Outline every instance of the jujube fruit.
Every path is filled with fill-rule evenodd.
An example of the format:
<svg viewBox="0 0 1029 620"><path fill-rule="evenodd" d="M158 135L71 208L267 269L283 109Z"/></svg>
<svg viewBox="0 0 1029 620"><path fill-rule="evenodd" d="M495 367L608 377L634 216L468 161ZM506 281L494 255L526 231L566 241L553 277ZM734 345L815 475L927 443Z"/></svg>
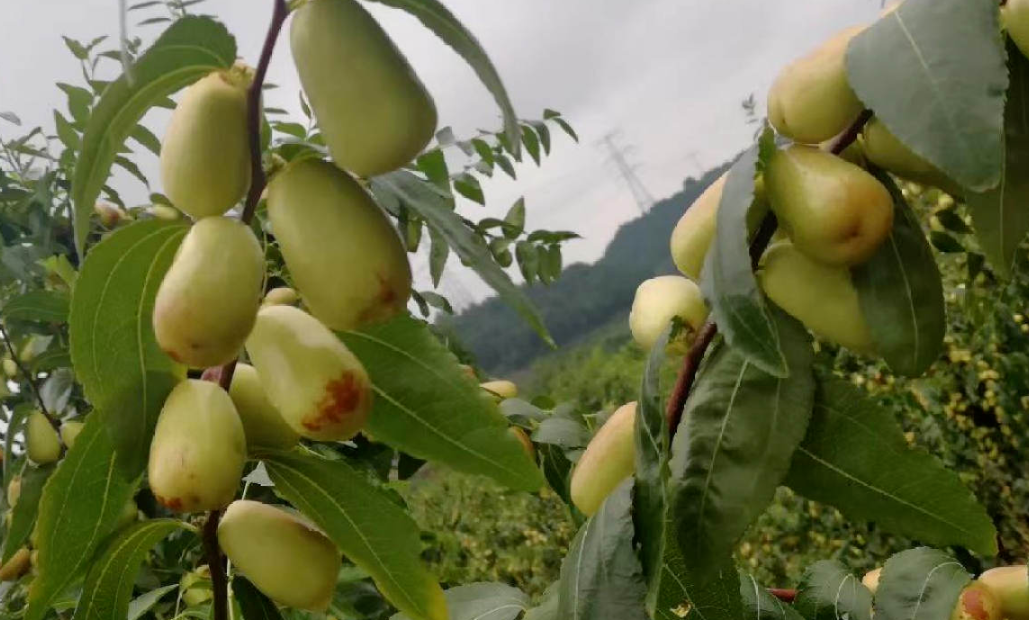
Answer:
<svg viewBox="0 0 1029 620"><path fill-rule="evenodd" d="M1000 13L1002 25L1023 55L1029 56L1029 0L1008 0L1000 5Z"/></svg>
<svg viewBox="0 0 1029 620"><path fill-rule="evenodd" d="M960 187L932 164L912 151L891 133L879 119L873 117L864 128L862 136L862 144L865 155L870 162L902 178L919 183L937 187L951 194L961 194Z"/></svg>
<svg viewBox="0 0 1029 620"><path fill-rule="evenodd" d="M335 335L315 318L292 306L266 306L260 310L255 326L246 343L246 350L270 401L278 410L285 422L303 437L326 441L342 441L355 435L365 425L372 402L371 385L367 374L360 362Z"/></svg>
<svg viewBox="0 0 1029 620"><path fill-rule="evenodd" d="M950 620L1003 620L1000 603L993 591L981 582L973 582L961 592L958 602L953 611Z"/></svg>
<svg viewBox="0 0 1029 620"><path fill-rule="evenodd" d="M671 275L652 278L641 283L637 289L629 317L630 330L636 342L645 350L650 350L662 332L677 317L686 324L691 332L698 330L703 326L709 312L699 287L692 281L682 276ZM685 334L684 340L689 340L689 334Z"/></svg>
<svg viewBox="0 0 1029 620"><path fill-rule="evenodd" d="M256 370L250 365L238 363L235 369L229 393L243 425L248 447L252 449L257 447L290 448L298 442L299 436L284 420L278 410L268 399Z"/></svg>
<svg viewBox="0 0 1029 620"><path fill-rule="evenodd" d="M635 424L637 403L631 402L616 410L590 441L586 449L575 466L570 483L571 498L576 507L586 515L591 516L599 509L605 499L623 481L635 472Z"/></svg>
<svg viewBox="0 0 1029 620"><path fill-rule="evenodd" d="M870 258L887 237L892 227L894 214L893 200L886 187L866 171L838 157L815 148L796 145L776 152L771 158L765 175L765 182L772 209L778 217L779 222L797 248L812 258L829 265L850 266L864 262Z"/></svg>
<svg viewBox="0 0 1029 620"><path fill-rule="evenodd" d="M332 329L349 330L365 324L383 321L405 310L411 291L411 272L406 253L397 232L386 215L365 190L348 174L325 162L308 159L288 166L273 177L269 185L267 205L273 232L296 286L312 314ZM316 4L338 0L312 0Z"/></svg>
<svg viewBox="0 0 1029 620"><path fill-rule="evenodd" d="M699 281L705 258L715 233L717 213L727 176L723 174L703 191L700 195L683 214L673 230L670 243L671 254L676 267L684 274L695 281Z"/></svg>
<svg viewBox="0 0 1029 620"><path fill-rule="evenodd" d="M847 47L852 38L862 31L863 27L852 27L838 33L811 52L793 62L782 70L770 88L767 106L768 120L777 132L799 143L816 144L829 139L845 130L860 114L864 107L853 91L848 81L845 60Z"/></svg>
<svg viewBox="0 0 1029 620"><path fill-rule="evenodd" d="M428 143L435 133L437 114L432 98L402 54L372 16L356 0L309 0L293 13L291 32L291 47L302 87L333 159L339 166L360 176L367 177L392 171L411 161Z"/></svg>
<svg viewBox="0 0 1029 620"><path fill-rule="evenodd" d="M536 459L536 454L534 445L527 433L522 428L515 426L508 427L508 432L518 440L526 454L534 463Z"/></svg>
<svg viewBox="0 0 1029 620"><path fill-rule="evenodd" d="M499 400L504 400L517 397L519 392L516 384L508 380L491 380L480 384L481 388L497 398Z"/></svg>
<svg viewBox="0 0 1029 620"><path fill-rule="evenodd" d="M27 547L20 547L6 563L0 566L0 581L4 582L16 580L26 574L31 567L31 553Z"/></svg>
<svg viewBox="0 0 1029 620"><path fill-rule="evenodd" d="M65 446L69 449L72 448L78 436L81 432L85 425L84 422L78 421L65 421L60 428L60 437Z"/></svg>
<svg viewBox="0 0 1029 620"><path fill-rule="evenodd" d="M52 463L60 457L62 448L58 433L51 424L46 415L39 411L32 411L27 420L25 434L26 450L29 460L38 465Z"/></svg>
<svg viewBox="0 0 1029 620"><path fill-rule="evenodd" d="M161 145L160 160L161 178L165 194L178 209L196 218L222 215L240 201L247 190L251 181L250 154L247 132L247 89L250 83L249 71L244 68L235 68L229 71L215 71L187 88L173 113Z"/></svg>
<svg viewBox="0 0 1029 620"><path fill-rule="evenodd" d="M237 500L225 510L217 531L219 545L233 565L258 589L277 603L291 607L314 611L324 611L331 601L341 563L341 555L333 542L318 528L306 520L289 512L263 503L247 500Z"/></svg>
<svg viewBox="0 0 1029 620"><path fill-rule="evenodd" d="M229 395L215 383L190 379L179 383L169 395L159 415L149 454L148 476L151 489L161 504L176 512L198 512L222 508L233 500L241 478L246 456L246 445L243 427Z"/></svg>
<svg viewBox="0 0 1029 620"><path fill-rule="evenodd" d="M262 301L262 305L295 305L299 300L299 296L293 288L287 287L279 287L269 290Z"/></svg>
<svg viewBox="0 0 1029 620"><path fill-rule="evenodd" d="M985 571L977 580L991 589L999 602L1003 616L1008 620L1029 620L1029 568L1026 565L999 567Z"/></svg>
<svg viewBox="0 0 1029 620"><path fill-rule="evenodd" d="M263 252L253 232L239 220L222 217L212 217L199 220L187 234L157 292L153 317L153 325L158 344L174 360L195 368L223 365L236 357L253 325L260 300L265 265Z"/></svg>
<svg viewBox="0 0 1029 620"><path fill-rule="evenodd" d="M761 287L771 300L818 336L861 353L871 353L873 348L870 332L861 309L859 299L848 269L824 264L811 259L787 241L780 241L769 247L763 255L757 275Z"/></svg>

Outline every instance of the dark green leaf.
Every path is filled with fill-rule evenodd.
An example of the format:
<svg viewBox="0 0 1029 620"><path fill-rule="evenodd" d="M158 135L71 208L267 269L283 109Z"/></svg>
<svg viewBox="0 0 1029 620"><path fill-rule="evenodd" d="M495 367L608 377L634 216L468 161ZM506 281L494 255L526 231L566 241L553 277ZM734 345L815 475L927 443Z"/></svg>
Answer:
<svg viewBox="0 0 1029 620"><path fill-rule="evenodd" d="M568 134L575 142L579 142L579 138L577 134L570 124L562 118L558 117L554 117L553 120L556 123L562 128L564 132Z"/></svg>
<svg viewBox="0 0 1029 620"><path fill-rule="evenodd" d="M67 95L69 110L76 125L80 127L84 126L90 116L90 107L93 101L93 93L84 88L64 83L57 82L57 86Z"/></svg>
<svg viewBox="0 0 1029 620"><path fill-rule="evenodd" d="M12 510L10 522L4 542L2 563L6 564L18 549L23 546L28 539L35 524L40 500L44 485L54 470L54 465L43 467L26 467L21 476L21 491L17 502Z"/></svg>
<svg viewBox="0 0 1029 620"><path fill-rule="evenodd" d="M149 188L149 181L138 166L131 160L123 156L119 156L115 158L115 164L131 174L135 178L148 188Z"/></svg>
<svg viewBox="0 0 1029 620"><path fill-rule="evenodd" d="M281 620L282 616L278 611L278 607L247 580L239 574L232 579L232 590L236 600L239 604L242 612L243 620Z"/></svg>
<svg viewBox="0 0 1029 620"><path fill-rule="evenodd" d="M495 161L493 151L487 142L481 139L476 138L471 141L476 153L480 156L481 160L492 166Z"/></svg>
<svg viewBox="0 0 1029 620"><path fill-rule="evenodd" d="M539 277L539 258L536 246L526 241L519 241L515 247L515 256L521 273L527 284L531 284Z"/></svg>
<svg viewBox="0 0 1029 620"><path fill-rule="evenodd" d="M434 287L438 287L442 277L448 257L450 253L450 248L442 234L435 228L430 227L429 234L431 243L429 259L430 274Z"/></svg>
<svg viewBox="0 0 1029 620"><path fill-rule="evenodd" d="M990 517L955 473L925 451L909 448L902 430L889 411L877 406L859 389L841 380L829 379L820 382L812 420L803 444L796 451L786 484L805 497L837 507L852 520L871 520L888 531L938 545L963 545L984 555L993 555L997 552L996 533Z"/></svg>
<svg viewBox="0 0 1029 620"><path fill-rule="evenodd" d="M422 296L428 304L449 314L454 314L454 310L449 301L441 295L430 291L421 291Z"/></svg>
<svg viewBox="0 0 1029 620"><path fill-rule="evenodd" d="M416 211L432 227L442 234L451 248L467 263L509 304L514 308L549 345L555 345L537 311L523 291L512 282L510 278L493 259L486 244L466 227L460 217L447 207L446 198L432 185L405 171L398 171L371 179L371 188L381 203L398 202Z"/></svg>
<svg viewBox="0 0 1029 620"><path fill-rule="evenodd" d="M857 95L899 140L966 188L981 191L996 187L1001 178L1004 92L1007 86L1004 51L999 31L997 4L988 1L946 0L908 0L852 40L847 53L847 68L850 83Z"/></svg>
<svg viewBox="0 0 1029 620"><path fill-rule="evenodd" d="M385 597L399 609L417 620L447 620L446 606L442 591L435 579L420 562L421 544L418 527L405 510L380 490L370 485L366 477L341 460L331 461L312 456L285 452L270 452L262 455L267 469L277 491L326 532L349 560L367 572Z"/></svg>
<svg viewBox="0 0 1029 620"><path fill-rule="evenodd" d="M127 620L137 620L149 611L168 593L178 588L178 583L173 583L147 592L132 600L129 605Z"/></svg>
<svg viewBox="0 0 1029 620"><path fill-rule="evenodd" d="M884 565L875 595L875 620L938 620L950 617L958 602L961 590L971 581L971 577L957 560L940 551L924 547L904 551L893 556Z"/></svg>
<svg viewBox="0 0 1029 620"><path fill-rule="evenodd" d="M39 289L30 291L7 302L3 309L3 315L6 319L55 323L65 323L68 319L70 299L66 292Z"/></svg>
<svg viewBox="0 0 1029 620"><path fill-rule="evenodd" d="M932 231L930 234L930 241L933 247L938 251L942 253L964 253L966 248L956 239L952 236L944 232Z"/></svg>
<svg viewBox="0 0 1029 620"><path fill-rule="evenodd" d="M181 369L157 346L151 319L156 291L187 229L183 224L149 220L119 229L93 248L85 262L77 282L70 315L71 354L77 377L93 406L104 412L110 435L119 451L119 463L131 477L141 470L146 461L151 436L163 401L182 375Z"/></svg>
<svg viewBox="0 0 1029 620"><path fill-rule="evenodd" d="M750 575L739 573L740 592L743 603L744 612L743 620L814 620L810 618L806 619L792 607L785 604L763 587Z"/></svg>
<svg viewBox="0 0 1029 620"><path fill-rule="evenodd" d="M490 476L512 488L530 491L538 490L543 483L541 473L527 456L518 440L507 432L508 422L490 399L484 398L478 385L467 377L454 356L431 332L424 323L402 315L389 322L358 331L341 333L342 339L368 370L374 387L375 400L368 424L369 431L379 440L413 456L446 464L460 471Z"/></svg>
<svg viewBox="0 0 1029 620"><path fill-rule="evenodd" d="M73 152L78 150L81 145L81 139L78 132L72 124L58 111L54 109L54 114L55 126L58 137L62 144Z"/></svg>
<svg viewBox="0 0 1029 620"><path fill-rule="evenodd" d="M514 167L510 159L505 155L499 152L495 154L495 163L512 179L516 179L517 177Z"/></svg>
<svg viewBox="0 0 1029 620"><path fill-rule="evenodd" d="M633 529L630 500L632 485L631 480L623 483L605 501L597 513L587 520L574 539L561 567L558 617L563 619L586 618L593 620L648 620L645 608L646 587L639 562L633 550Z"/></svg>
<svg viewBox="0 0 1029 620"><path fill-rule="evenodd" d="M134 140L147 149L154 155L159 156L161 147L160 140L148 129L142 125L138 125L130 132L129 136Z"/></svg>
<svg viewBox="0 0 1029 620"><path fill-rule="evenodd" d="M540 466L550 487L566 504L572 505L569 486L572 464L561 447L547 444L537 444L537 450L540 460Z"/></svg>
<svg viewBox="0 0 1029 620"><path fill-rule="evenodd" d="M469 173L461 173L455 177L453 181L454 189L463 196L471 200L480 204L485 205L485 198L478 179Z"/></svg>
<svg viewBox="0 0 1029 620"><path fill-rule="evenodd" d="M524 232L526 211L524 197L521 197L512 204L505 216L504 221L509 226L505 226L503 232L506 238L514 240Z"/></svg>
<svg viewBox="0 0 1029 620"><path fill-rule="evenodd" d="M894 372L910 376L919 376L937 359L942 349L946 326L945 308L942 282L937 264L917 218L891 179L884 173L877 173L877 178L886 185L894 199L895 211L893 231L869 261L852 269L853 279L859 295L859 301L877 353L883 357Z"/></svg>
<svg viewBox="0 0 1029 620"><path fill-rule="evenodd" d="M972 233L972 230L961 217L953 208L950 208L939 211L934 214L943 227L953 232L960 234Z"/></svg>
<svg viewBox="0 0 1029 620"><path fill-rule="evenodd" d="M425 174L426 178L444 190L449 192L450 181L447 163L442 149L437 148L429 151L421 155L417 158L416 163L420 171Z"/></svg>
<svg viewBox="0 0 1029 620"><path fill-rule="evenodd" d="M91 563L73 620L105 620L126 617L136 577L142 563L153 546L176 530L189 527L183 522L175 519L154 519L135 524L121 531L109 541L106 547Z"/></svg>
<svg viewBox="0 0 1029 620"><path fill-rule="evenodd" d="M521 128L521 138L522 142L530 156L537 165L540 165L540 142L539 137L535 132L533 128L524 124Z"/></svg>
<svg viewBox="0 0 1029 620"><path fill-rule="evenodd" d="M798 588L797 597L794 604L797 609L806 620L872 620L872 593L849 571L838 561L826 560L815 563L805 570Z"/></svg>
<svg viewBox="0 0 1029 620"><path fill-rule="evenodd" d="M529 597L516 588L502 583L473 583L448 589L444 593L450 620L516 620L529 606ZM402 613L392 615L391 620L410 620L410 617Z"/></svg>
<svg viewBox="0 0 1029 620"><path fill-rule="evenodd" d="M189 16L181 19L168 28L133 66L131 80L124 74L107 88L90 117L83 136L81 153L76 165L72 187L72 197L75 207L75 237L77 250L82 256L94 202L107 178L118 151L149 108L169 95L214 70L230 67L236 58L236 43L223 25L209 18Z"/></svg>
<svg viewBox="0 0 1029 620"><path fill-rule="evenodd" d="M579 420L550 416L540 422L532 436L533 442L555 445L568 449L583 448L589 441L591 436L588 430Z"/></svg>
<svg viewBox="0 0 1029 620"><path fill-rule="evenodd" d="M545 122L536 121L529 123L539 136L540 143L543 148L543 152L548 155L549 155L551 147L551 139L550 130Z"/></svg>
<svg viewBox="0 0 1029 620"><path fill-rule="evenodd" d="M84 45L77 41L66 36L61 36L68 48L75 57L80 60L86 60L88 57L88 52Z"/></svg>
<svg viewBox="0 0 1029 620"><path fill-rule="evenodd" d="M761 370L779 377L786 377L790 372L778 329L769 306L759 288L751 266L747 228L748 214L754 203L754 186L759 147L755 145L745 152L733 165L728 174L717 214L716 234L704 265L701 280L705 296L712 305L712 316L728 343ZM771 139L767 131L762 140Z"/></svg>

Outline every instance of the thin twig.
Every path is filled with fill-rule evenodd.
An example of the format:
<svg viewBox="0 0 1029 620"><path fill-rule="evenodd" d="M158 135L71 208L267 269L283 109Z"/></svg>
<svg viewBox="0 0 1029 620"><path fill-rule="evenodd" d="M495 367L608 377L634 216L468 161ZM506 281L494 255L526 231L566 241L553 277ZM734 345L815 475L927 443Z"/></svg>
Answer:
<svg viewBox="0 0 1029 620"><path fill-rule="evenodd" d="M685 355L666 409L666 417L670 437L673 437L681 421L686 401L694 383L700 364L716 334L718 328L714 321L708 321L698 332L692 345ZM752 269L756 269L761 256L767 247L777 227L777 221L774 213L769 212L764 218L749 247ZM872 111L865 109L849 127L826 146L826 150L837 155L853 143L872 116Z"/></svg>
<svg viewBox="0 0 1029 620"><path fill-rule="evenodd" d="M9 335L4 324L0 320L0 334L11 357L19 370L24 376L37 401L40 410L55 429L59 430L60 423L48 410L42 398L41 393L35 381L35 378L25 366L14 349Z"/></svg>
<svg viewBox="0 0 1029 620"><path fill-rule="evenodd" d="M228 583L221 552L218 543L217 532L221 514L219 510L212 510L208 514L202 530L202 539L212 584L213 596L213 620L228 620Z"/></svg>

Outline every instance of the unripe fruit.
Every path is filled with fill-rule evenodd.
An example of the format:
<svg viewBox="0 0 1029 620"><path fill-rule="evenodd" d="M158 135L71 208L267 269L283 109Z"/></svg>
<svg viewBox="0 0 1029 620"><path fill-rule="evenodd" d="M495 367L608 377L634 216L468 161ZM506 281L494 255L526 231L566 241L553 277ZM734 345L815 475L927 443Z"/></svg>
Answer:
<svg viewBox="0 0 1029 620"><path fill-rule="evenodd" d="M634 439L637 402L631 402L616 410L590 441L586 449L575 466L570 485L572 501L578 509L588 516L593 515L600 507L609 494L624 480L635 472L635 437Z"/></svg>
<svg viewBox="0 0 1029 620"><path fill-rule="evenodd" d="M724 174L706 188L684 213L674 228L670 242L672 258L676 266L681 272L695 281L699 281L704 261L715 232L718 208L724 188L727 175Z"/></svg>
<svg viewBox="0 0 1029 620"><path fill-rule="evenodd" d="M365 177L392 171L411 161L430 141L436 129L437 113L431 97L405 58L371 15L356 0L310 0L294 12L291 30L291 48L302 86L333 159L340 167ZM347 78L340 79L341 70Z"/></svg>
<svg viewBox="0 0 1029 620"><path fill-rule="evenodd" d="M992 590L999 602L1004 617L1008 620L1029 620L1029 568L1023 564L1019 566L999 567L988 570L979 577L978 581Z"/></svg>
<svg viewBox="0 0 1029 620"><path fill-rule="evenodd" d="M304 519L276 507L249 500L237 500L227 508L218 527L218 542L233 565L258 589L277 603L291 607L320 612L327 608L331 600L341 565L341 556L334 543L319 529Z"/></svg>
<svg viewBox="0 0 1029 620"><path fill-rule="evenodd" d="M178 209L198 219L221 215L231 208L243 197L250 183L250 153L247 132L247 89L250 83L248 72L244 67L228 71L216 71L201 79L186 89L172 116L162 144L160 156L161 176L165 194Z"/></svg>
<svg viewBox="0 0 1029 620"><path fill-rule="evenodd" d="M1023 55L1029 56L1029 0L1008 0L1001 5L1000 12L1002 25Z"/></svg>
<svg viewBox="0 0 1029 620"><path fill-rule="evenodd" d="M62 424L60 430L60 436L63 443L68 449L72 448L76 439L84 427L84 423L80 421L67 421Z"/></svg>
<svg viewBox="0 0 1029 620"><path fill-rule="evenodd" d="M230 395L244 428L248 448L262 447L283 448L290 448L298 442L299 436L284 420L279 412L268 399L256 370L250 365L237 363L230 388Z"/></svg>
<svg viewBox="0 0 1029 620"><path fill-rule="evenodd" d="M406 253L395 229L386 215L359 184L346 173L325 162L308 159L290 165L271 180L267 205L273 232L295 283L312 314L333 330L349 330L365 324L383 321L405 310L411 291L411 272ZM334 2L338 0L312 0L307 6Z"/></svg>
<svg viewBox="0 0 1029 620"><path fill-rule="evenodd" d="M8 507L12 508L17 504L21 491L21 476L13 476L8 485L6 495Z"/></svg>
<svg viewBox="0 0 1029 620"><path fill-rule="evenodd" d="M246 343L246 348L270 402L276 407L286 423L302 436L323 441L342 441L355 435L365 424L372 402L371 385L367 374L360 362L334 334L316 319L299 309L289 306L268 306L260 310L255 326Z"/></svg>
<svg viewBox="0 0 1029 620"><path fill-rule="evenodd" d="M262 305L296 305L299 300L299 296L293 288L287 287L277 287L267 292L262 302Z"/></svg>
<svg viewBox="0 0 1029 620"><path fill-rule="evenodd" d="M877 590L881 576L882 568L880 567L868 572L862 577L862 583L873 595Z"/></svg>
<svg viewBox="0 0 1029 620"><path fill-rule="evenodd" d="M463 373L469 378L475 381L478 381L478 377L475 370L472 366L465 364L461 364L460 367Z"/></svg>
<svg viewBox="0 0 1029 620"><path fill-rule="evenodd" d="M849 85L845 63L846 49L851 39L862 31L864 27L852 27L838 33L807 55L796 60L782 70L769 91L767 109L768 120L779 133L799 143L816 144L829 139L845 130L859 115L864 107Z"/></svg>
<svg viewBox="0 0 1029 620"><path fill-rule="evenodd" d="M637 289L629 318L629 325L634 339L642 348L649 351L654 345L663 330L678 316L693 331L699 330L705 322L709 312L700 289L693 281L681 276L672 275L653 278L642 282ZM686 334L684 340L690 340L690 335Z"/></svg>
<svg viewBox="0 0 1029 620"><path fill-rule="evenodd" d="M778 151L771 157L765 178L772 209L797 248L812 258L829 265L850 266L867 261L887 237L892 227L894 214L893 200L886 187L866 171L838 157L815 148L795 145L787 149Z"/></svg>
<svg viewBox="0 0 1029 620"><path fill-rule="evenodd" d="M158 501L169 509L179 512L197 512L222 508L233 500L241 478L246 455L246 446L243 428L229 395L216 384L204 381L188 379L179 383L168 396L160 413L150 449L148 471L150 487Z"/></svg>
<svg viewBox="0 0 1029 620"><path fill-rule="evenodd" d="M187 607L194 607L213 599L213 592L209 569L205 565L194 571L184 574L180 580L179 589L182 594L182 600Z"/></svg>
<svg viewBox="0 0 1029 620"><path fill-rule="evenodd" d="M758 277L760 285L770 299L820 337L861 353L872 353L873 346L870 333L861 309L856 289L846 268L829 266L810 259L788 242L778 242L767 249L762 259Z"/></svg>
<svg viewBox="0 0 1029 620"><path fill-rule="evenodd" d="M112 228L116 226L124 220L128 218L127 214L117 206L109 203L98 201L93 208L95 212L98 216L102 225L106 228Z"/></svg>
<svg viewBox="0 0 1029 620"><path fill-rule="evenodd" d="M500 400L504 400L517 397L519 392L516 384L507 380L492 380L480 384L481 388Z"/></svg>
<svg viewBox="0 0 1029 620"><path fill-rule="evenodd" d="M168 221L176 221L182 217L182 213L173 207L165 205L152 205L147 210L150 215L157 219Z"/></svg>
<svg viewBox="0 0 1029 620"><path fill-rule="evenodd" d="M48 464L58 460L61 454L61 442L57 432L50 423L46 415L38 411L33 411L29 416L26 424L25 435L26 450L29 460L38 465Z"/></svg>
<svg viewBox="0 0 1029 620"><path fill-rule="evenodd" d="M864 128L862 138L863 149L868 160L878 166L904 179L938 187L951 194L960 194L960 187L933 165L913 152L890 132L880 120L873 117Z"/></svg>
<svg viewBox="0 0 1029 620"><path fill-rule="evenodd" d="M535 462L536 456L535 447L527 433L520 427L513 426L508 428L508 432L517 439L530 459Z"/></svg>
<svg viewBox="0 0 1029 620"><path fill-rule="evenodd" d="M211 217L198 221L187 234L157 292L153 317L153 323L157 342L166 353L175 360L192 367L207 367L225 364L237 356L253 325L260 300L265 263L262 250L252 231L238 220L222 217Z"/></svg>
<svg viewBox="0 0 1029 620"><path fill-rule="evenodd" d="M962 591L957 604L951 615L951 620L1002 620L1001 606L995 594L986 586L979 582L974 582Z"/></svg>
<svg viewBox="0 0 1029 620"><path fill-rule="evenodd" d="M2 363L3 370L6 375L11 378L15 377L19 371L17 364L14 360L9 357L5 357Z"/></svg>
<svg viewBox="0 0 1029 620"><path fill-rule="evenodd" d="M27 573L31 567L31 553L27 547L22 547L15 552L8 562L0 566L0 581L12 581L16 580Z"/></svg>

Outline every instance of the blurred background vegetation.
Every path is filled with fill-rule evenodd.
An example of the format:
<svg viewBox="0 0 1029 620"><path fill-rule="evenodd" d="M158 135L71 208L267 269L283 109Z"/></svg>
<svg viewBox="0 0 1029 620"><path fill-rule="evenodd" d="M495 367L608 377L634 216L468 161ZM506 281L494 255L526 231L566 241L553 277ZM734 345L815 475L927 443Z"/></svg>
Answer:
<svg viewBox="0 0 1029 620"><path fill-rule="evenodd" d="M953 551L972 568L986 568L995 563L1025 562L1029 553L1029 525L1024 516L1029 503L1029 318L1029 261L1022 251L1018 273L1007 283L993 275L975 246L965 208L939 192L904 183L904 191L922 217L943 269L950 326L944 354L926 375L915 380L892 375L886 367L823 345L819 354L841 374L865 389L899 417L910 443L936 455L959 474L987 507L1000 533L1000 557L986 561L958 548ZM518 380L524 397L545 396L585 413L606 412L636 398L645 355L630 339L625 317L637 284L645 278L673 271L664 239L683 210L722 169L685 183L683 191L621 229L600 263L570 267L554 285L529 289L563 348L549 354L505 307L494 301L485 302L444 323L488 371ZM428 532L426 556L446 583L505 580L538 597L558 576L562 557L577 528L563 503L551 491L534 496L509 492L487 480L429 468L412 480L405 494L417 518ZM880 532L873 524L850 521L838 512L780 489L773 505L738 546L738 558L763 584L788 587L796 584L804 568L817 560L837 558L859 573L881 564L891 554L919 543ZM670 385L679 361L669 358L664 385Z"/></svg>

